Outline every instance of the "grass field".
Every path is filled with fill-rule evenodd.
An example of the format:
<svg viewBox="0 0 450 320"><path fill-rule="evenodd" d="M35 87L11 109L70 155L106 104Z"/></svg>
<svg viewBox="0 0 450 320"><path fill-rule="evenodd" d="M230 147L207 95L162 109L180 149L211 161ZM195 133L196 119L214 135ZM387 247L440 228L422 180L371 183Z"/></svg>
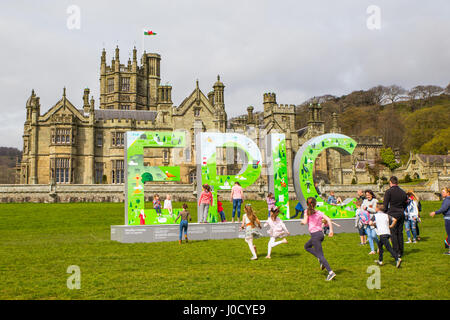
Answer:
<svg viewBox="0 0 450 320"><path fill-rule="evenodd" d="M325 255L338 276L331 282L325 282L326 272L319 270L317 260L303 249L304 244L310 237L305 235L290 237L288 245L281 245L273 249L272 260L264 259L267 249L268 237L255 240L260 257L258 261L251 261L247 244L242 239L224 240L194 241L180 245L176 242L125 244L110 241L110 226L123 224L123 203L108 204L85 203L69 204L1 204L0 245L0 299L243 299L450 299L448 274L449 256L443 255L444 224L442 217L429 218L428 213L439 207L440 202L424 202L423 207L423 221L420 226L422 239L418 244L405 244L404 262L400 269L396 269L389 254L385 255L385 265L381 267L381 289L368 290L365 283L370 275L366 269L373 264L375 257L368 255L369 246L359 246L359 236L355 234L338 234L324 241ZM81 290L69 290L65 284L69 276L66 272L69 265L78 265L81 270ZM261 219L266 216L266 204L256 201L251 204L259 210ZM225 203L228 219L231 211L229 204Z"/></svg>

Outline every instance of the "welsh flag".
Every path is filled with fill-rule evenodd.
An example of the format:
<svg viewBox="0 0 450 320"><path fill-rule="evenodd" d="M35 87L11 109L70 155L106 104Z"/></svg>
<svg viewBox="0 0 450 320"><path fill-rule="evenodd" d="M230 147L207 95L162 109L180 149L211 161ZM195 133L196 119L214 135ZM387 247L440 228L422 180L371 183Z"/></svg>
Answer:
<svg viewBox="0 0 450 320"><path fill-rule="evenodd" d="M152 31L150 31L144 30L144 35L156 35L156 33Z"/></svg>

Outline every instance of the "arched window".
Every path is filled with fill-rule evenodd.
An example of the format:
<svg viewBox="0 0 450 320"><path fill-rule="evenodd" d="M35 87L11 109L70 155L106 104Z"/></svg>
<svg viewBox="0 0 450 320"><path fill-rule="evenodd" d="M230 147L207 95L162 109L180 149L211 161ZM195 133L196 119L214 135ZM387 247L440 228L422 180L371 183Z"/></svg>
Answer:
<svg viewBox="0 0 450 320"><path fill-rule="evenodd" d="M195 169L191 171L190 170L189 177L189 182L190 184L194 183L194 182L196 178L196 171Z"/></svg>

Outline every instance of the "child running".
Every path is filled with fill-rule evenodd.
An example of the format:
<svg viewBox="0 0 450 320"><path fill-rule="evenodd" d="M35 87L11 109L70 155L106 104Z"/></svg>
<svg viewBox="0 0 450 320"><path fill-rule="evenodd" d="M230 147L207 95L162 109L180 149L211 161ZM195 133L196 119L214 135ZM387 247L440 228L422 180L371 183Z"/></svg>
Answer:
<svg viewBox="0 0 450 320"><path fill-rule="evenodd" d="M217 210L220 216L221 220L221 222L226 222L226 219L224 211L222 202L220 201L220 197L221 196L217 195Z"/></svg>
<svg viewBox="0 0 450 320"><path fill-rule="evenodd" d="M182 207L183 207L183 210L179 212L179 213L176 219L175 218L175 223L181 217L180 225L179 244L183 243L182 242L182 238L183 232L184 229L185 237L185 241L188 242L187 232L188 226L188 218L190 222L192 219L188 210L187 209L188 207L186 203L184 203Z"/></svg>
<svg viewBox="0 0 450 320"><path fill-rule="evenodd" d="M266 200L268 207L268 219L270 218L271 214L271 210L275 207L276 201L274 197L273 193L268 193Z"/></svg>
<svg viewBox="0 0 450 320"><path fill-rule="evenodd" d="M253 240L262 236L261 232L257 228L261 229L261 224L259 220L253 210L250 204L246 204L244 208L245 212L242 220L242 224L240 228L241 230L245 228L245 240L249 247L252 254L251 260L256 260L257 258L256 246L253 244Z"/></svg>
<svg viewBox="0 0 450 320"><path fill-rule="evenodd" d="M164 209L168 209L169 213L171 216L172 218L173 214L172 203L171 199L171 195L167 194L166 196L166 200L164 200Z"/></svg>
<svg viewBox="0 0 450 320"><path fill-rule="evenodd" d="M383 204L377 203L376 206L376 212L373 219L368 223L372 226L376 226L376 232L380 238L379 245L379 259L374 261L379 265L383 265L383 246L385 246L395 260L396 262L396 267L399 268L402 260L393 249L389 241L390 235L390 228L394 227L397 221L396 219L389 215L383 212ZM393 224L389 224L391 220Z"/></svg>
<svg viewBox="0 0 450 320"><path fill-rule="evenodd" d="M161 216L161 203L159 199L159 195L157 194L155 194L153 200L153 208L154 208L156 212L158 217Z"/></svg>
<svg viewBox="0 0 450 320"><path fill-rule="evenodd" d="M324 235L322 229L322 219L325 219L330 227L329 237L332 237L334 235L333 230L333 226L330 218L325 215L321 212L315 209L317 202L314 197L309 197L307 200L307 207L306 214L301 222L303 224L308 224L308 228L311 236L311 238L304 246L305 250L312 254L319 260L320 264L320 268L322 271L325 267L327 269L328 273L326 280L331 281L336 275L331 268L324 256L321 243L324 239Z"/></svg>
<svg viewBox="0 0 450 320"><path fill-rule="evenodd" d="M268 245L268 252L266 258L271 260L271 254L272 248L280 244L284 243L288 243L287 239L283 237L290 235L284 223L278 216L280 212L279 207L273 207L271 210L270 215L267 221L264 225L264 227L269 226L268 234L270 235L270 239ZM283 238L283 240L276 242L276 238Z"/></svg>

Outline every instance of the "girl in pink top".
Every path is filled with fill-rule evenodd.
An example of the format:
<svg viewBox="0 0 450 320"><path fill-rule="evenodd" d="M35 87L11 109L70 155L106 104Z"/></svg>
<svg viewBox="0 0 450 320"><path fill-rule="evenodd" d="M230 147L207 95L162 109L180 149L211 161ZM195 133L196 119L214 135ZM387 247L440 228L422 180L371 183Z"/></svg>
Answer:
<svg viewBox="0 0 450 320"><path fill-rule="evenodd" d="M276 201L274 197L273 193L269 193L266 199L267 205L268 203L268 219L270 218L271 212L272 209L275 208Z"/></svg>
<svg viewBox="0 0 450 320"><path fill-rule="evenodd" d="M198 222L201 223L206 223L207 221L209 206L213 204L213 199L211 191L210 186L206 184L202 186L203 190L199 198L198 203L199 208L198 213Z"/></svg>
<svg viewBox="0 0 450 320"><path fill-rule="evenodd" d="M324 234L322 231L322 219L324 219L330 227L329 237L332 237L334 235L333 230L333 226L330 218L323 214L322 212L315 210L316 204L316 200L313 196L307 199L307 208L306 213L304 217L301 222L303 224L308 224L308 228L311 235L311 239L304 245L305 250L314 255L319 261L321 270L326 268L328 272L327 281L332 280L336 275L332 270L324 256L322 248L322 242L324 239Z"/></svg>
<svg viewBox="0 0 450 320"><path fill-rule="evenodd" d="M266 258L269 259L271 258L271 252L272 248L278 245L283 243L287 243L287 239L285 237L283 240L276 242L276 238L282 238L290 234L286 227L284 223L278 216L280 211L278 207L272 207L270 216L264 226L270 226L268 231L270 238L268 245L268 252Z"/></svg>
<svg viewBox="0 0 450 320"><path fill-rule="evenodd" d="M237 210L237 222L241 221L240 220L241 209L241 205L243 200L243 189L240 184L237 180L231 190L231 200L233 204L232 217L232 222L234 222L234 218Z"/></svg>

